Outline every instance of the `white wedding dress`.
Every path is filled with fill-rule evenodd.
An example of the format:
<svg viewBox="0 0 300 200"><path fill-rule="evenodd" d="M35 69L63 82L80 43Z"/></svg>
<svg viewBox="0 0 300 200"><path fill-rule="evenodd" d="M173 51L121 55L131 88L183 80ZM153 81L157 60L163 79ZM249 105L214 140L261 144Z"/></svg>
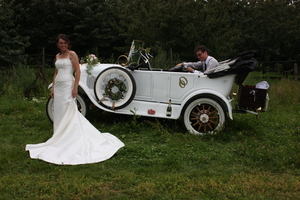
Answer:
<svg viewBox="0 0 300 200"><path fill-rule="evenodd" d="M94 163L106 160L113 156L124 144L117 138L109 133L102 133L95 128L78 110L76 102L76 99L72 98L72 91L74 83L73 70L72 64L69 58L57 59L55 64L58 71L55 81L54 92L54 119L53 123L54 133L50 139L43 143L35 144L26 144L26 151L30 152L30 157L34 159L40 159L50 163L62 165L76 165L81 164Z"/></svg>

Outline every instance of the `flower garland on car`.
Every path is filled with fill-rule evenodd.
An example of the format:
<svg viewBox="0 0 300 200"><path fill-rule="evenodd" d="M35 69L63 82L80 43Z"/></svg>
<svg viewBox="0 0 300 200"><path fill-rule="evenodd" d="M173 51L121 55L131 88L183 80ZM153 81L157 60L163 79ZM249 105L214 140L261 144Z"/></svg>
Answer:
<svg viewBox="0 0 300 200"><path fill-rule="evenodd" d="M126 91L126 86L122 80L115 78L111 78L106 84L104 89L105 93L103 95L111 99L112 100L117 101L123 98Z"/></svg>
<svg viewBox="0 0 300 200"><path fill-rule="evenodd" d="M88 75L91 75L91 71L95 65L99 63L99 61L97 57L93 54L90 54L84 58L84 62L88 63L86 65L86 71Z"/></svg>

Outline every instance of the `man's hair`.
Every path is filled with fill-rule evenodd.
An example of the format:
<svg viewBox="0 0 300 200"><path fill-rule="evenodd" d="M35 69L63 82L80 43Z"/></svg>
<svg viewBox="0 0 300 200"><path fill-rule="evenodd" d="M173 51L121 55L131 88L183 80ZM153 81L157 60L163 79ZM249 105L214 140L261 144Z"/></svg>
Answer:
<svg viewBox="0 0 300 200"><path fill-rule="evenodd" d="M204 54L205 50L209 55L209 50L205 47L207 46L201 45L197 47L196 47L194 51L195 54L197 51L202 51Z"/></svg>

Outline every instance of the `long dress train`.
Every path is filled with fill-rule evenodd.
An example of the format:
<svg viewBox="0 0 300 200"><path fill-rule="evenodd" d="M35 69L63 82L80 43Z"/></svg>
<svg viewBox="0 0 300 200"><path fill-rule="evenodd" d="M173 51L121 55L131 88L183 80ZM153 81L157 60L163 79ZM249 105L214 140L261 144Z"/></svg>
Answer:
<svg viewBox="0 0 300 200"><path fill-rule="evenodd" d="M77 109L76 99L72 98L71 93L74 84L73 69L70 59L57 59L56 66L58 69L58 73L55 80L54 95L54 118L53 123L54 133L52 137L44 143L34 144L27 144L25 149L30 152L30 157L34 159L40 159L50 163L62 165L72 165L92 163L100 162L108 159L114 155L124 144L116 137L109 133L102 133L93 126Z"/></svg>

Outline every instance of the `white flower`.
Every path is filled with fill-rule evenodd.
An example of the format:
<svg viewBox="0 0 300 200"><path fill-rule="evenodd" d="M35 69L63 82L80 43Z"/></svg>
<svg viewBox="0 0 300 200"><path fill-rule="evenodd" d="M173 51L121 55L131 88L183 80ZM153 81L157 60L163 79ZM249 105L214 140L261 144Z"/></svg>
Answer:
<svg viewBox="0 0 300 200"><path fill-rule="evenodd" d="M88 54L90 55L86 56L85 61L86 59L87 65L86 64L87 68L86 70L89 75L91 75L91 72L90 72L97 63L99 63L98 58L93 54Z"/></svg>

